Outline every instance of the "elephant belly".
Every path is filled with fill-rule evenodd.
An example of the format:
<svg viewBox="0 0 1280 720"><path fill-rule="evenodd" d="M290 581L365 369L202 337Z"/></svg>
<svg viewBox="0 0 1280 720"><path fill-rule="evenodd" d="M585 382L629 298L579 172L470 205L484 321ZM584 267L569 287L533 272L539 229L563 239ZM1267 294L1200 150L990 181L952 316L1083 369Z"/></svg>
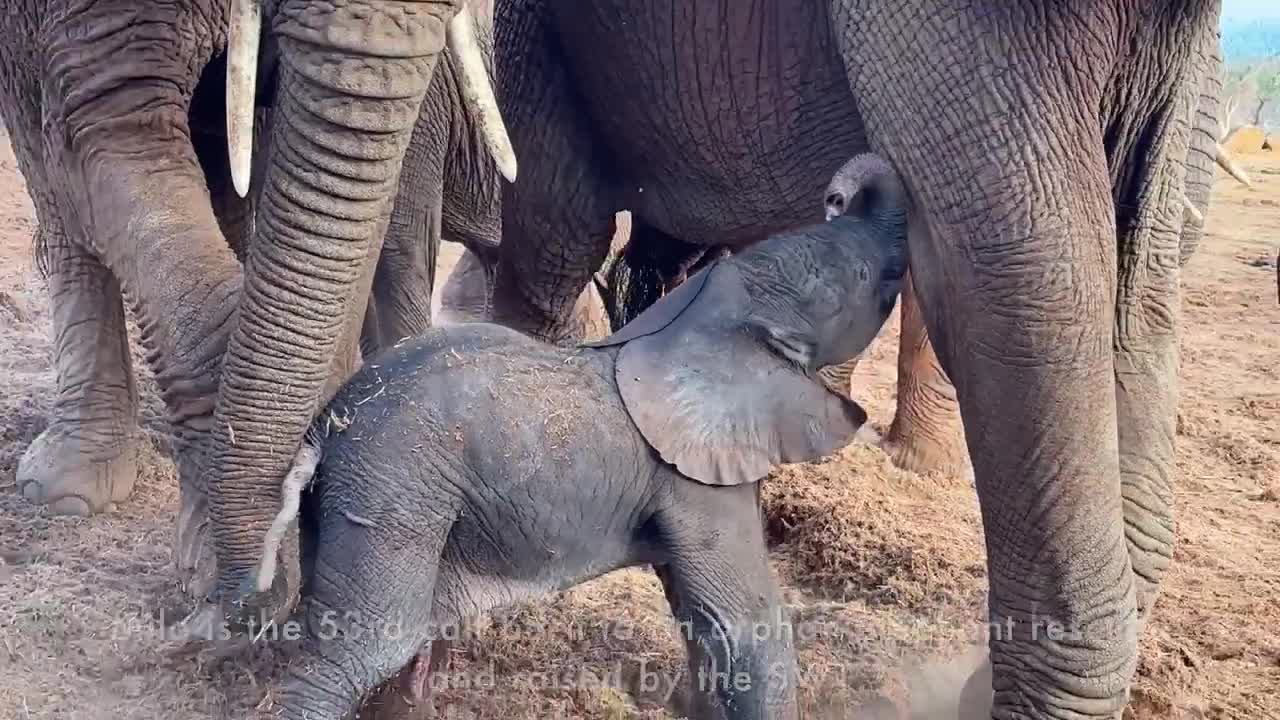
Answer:
<svg viewBox="0 0 1280 720"><path fill-rule="evenodd" d="M752 0L742 3L690 3L677 0L601 0L588 8L582 3L568 4L558 19L567 54L599 140L606 145L623 207L669 235L697 243L740 245L786 228L822 220L822 194L835 169L867 144L845 74L833 42L824 4L797 0Z"/></svg>
<svg viewBox="0 0 1280 720"><path fill-rule="evenodd" d="M620 513L617 504L593 503L588 495L560 498L531 494L520 498L525 505L510 512L500 509L507 503L481 508L470 508L451 530L442 562L473 579L467 585L493 595L494 604L503 605L566 589L613 570L638 563L642 560L632 540L634 529L627 523L630 513Z"/></svg>

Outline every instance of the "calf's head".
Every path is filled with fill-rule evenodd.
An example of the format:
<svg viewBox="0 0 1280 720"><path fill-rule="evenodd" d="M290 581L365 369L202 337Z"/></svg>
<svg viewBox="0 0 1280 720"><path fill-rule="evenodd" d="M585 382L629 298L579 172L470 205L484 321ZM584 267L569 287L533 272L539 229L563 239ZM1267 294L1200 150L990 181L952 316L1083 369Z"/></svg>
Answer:
<svg viewBox="0 0 1280 720"><path fill-rule="evenodd" d="M874 155L859 156L844 213L830 221L774 236L703 269L616 333L590 347L621 346L616 362L616 381L632 421L661 457L692 479L717 486L759 481L777 464L814 460L846 445L867 417L859 405L828 390L817 378L817 369L850 360L872 341L894 306L906 266L906 225L903 191L891 167Z"/></svg>

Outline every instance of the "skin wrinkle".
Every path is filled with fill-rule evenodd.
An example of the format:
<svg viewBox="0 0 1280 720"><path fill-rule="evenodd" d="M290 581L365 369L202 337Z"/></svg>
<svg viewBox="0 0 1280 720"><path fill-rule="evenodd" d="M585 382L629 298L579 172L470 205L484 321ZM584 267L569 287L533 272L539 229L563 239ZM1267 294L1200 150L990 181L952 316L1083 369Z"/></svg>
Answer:
<svg viewBox="0 0 1280 720"><path fill-rule="evenodd" d="M294 231L289 237L296 247L305 245L309 255L335 263L345 262L352 273L357 272L349 266L358 262L367 255L367 249L361 245L359 228L364 224L379 222L385 215L385 207L380 204L361 199L345 200L351 206L341 215L328 211L319 210L326 191L322 188L312 188L291 172L272 179L279 182L281 187L288 187L287 196L262 204L263 209L269 209L287 216L282 222L288 222ZM337 242L325 243L316 239L316 234ZM389 184L384 187L389 191L393 186Z"/></svg>
<svg viewBox="0 0 1280 720"><path fill-rule="evenodd" d="M303 187L299 191L294 191L289 199L310 213L321 214L321 219L340 226L343 222L360 223L377 217L383 211L379 193L387 191L397 180L384 169L371 168L379 161L354 159L337 163L311 157L307 155L325 155L325 147L309 140L294 146L295 139L278 145L279 151L297 161L282 170L289 179ZM321 208L321 203L315 199L344 180L353 186L345 195L338 195L347 208ZM373 172L379 172L384 176L354 179L361 164ZM284 120L287 126L297 132L296 138L305 135L305 128L295 120ZM337 174L337 178L324 177L331 173Z"/></svg>
<svg viewBox="0 0 1280 720"><path fill-rule="evenodd" d="M306 123L299 120L285 120L296 133L279 150L292 154L299 165L289 167L291 177L315 183L326 183L320 189L327 190L330 185L337 185L339 180L354 187L342 189L342 199L355 202L376 200L374 193L384 190L387 183L396 183L396 176L388 175L385 168L378 166L384 158L375 156L371 157L343 156L346 148L340 146L335 148L313 140L310 135L334 130L329 123L318 115L308 114ZM393 156L395 148L390 146L383 151ZM337 178L324 178L321 174L333 174Z"/></svg>
<svg viewBox="0 0 1280 720"><path fill-rule="evenodd" d="M584 121L572 119L583 105L567 85L563 72L538 72L540 66L532 57L561 51L556 38L532 14L535 2L514 3L530 10L527 21L514 25L509 38L497 33L494 46L502 53L531 53L530 62L521 64L524 70L507 79L498 72L497 89L500 105L514 108L505 119L518 153L520 147L535 147L548 158L557 159L542 178L522 172L521 182L557 187L558 202L530 220L544 227L567 228L576 225L576 218L591 218L582 240L584 253L576 252L576 248L541 256L530 256L499 250L498 280L494 296L495 320L519 325L529 321L529 312L537 307L533 299L548 296L542 288L565 284L585 287L593 270L605 259L614 230L613 210L587 188L610 187L610 179L602 172L589 172L590 165L567 161L580 151L593 146L595 127ZM503 227L519 235L523 224L517 203L507 184L502 205ZM576 296L556 303L552 316L567 317L576 301ZM523 124L540 127L545 131L534 137L524 137L513 130ZM502 277L531 278L527 287L506 287ZM527 110L508 102L516 94L527 94L532 103ZM551 125L540 122L545 117L563 118L564 122ZM602 165L608 165L608 158L599 158ZM564 331L552 331L553 339Z"/></svg>
<svg viewBox="0 0 1280 720"><path fill-rule="evenodd" d="M398 0L379 2L352 0L348 2L281 2L273 17L273 32L291 39L369 57L410 59L437 54L444 46L444 24L440 18L451 7L449 2L410 2Z"/></svg>
<svg viewBox="0 0 1280 720"><path fill-rule="evenodd" d="M997 566L993 566L992 570L993 580L993 598L999 595L1003 595L1006 591L997 583L996 576L1005 574ZM987 521L988 527L991 527L990 519L992 519L989 512L984 512L984 521ZM1047 469L1048 474L1055 472L1051 469ZM1033 448L1036 445L1032 443ZM993 607L993 611L997 609ZM1018 525L1014 524L1015 528Z"/></svg>

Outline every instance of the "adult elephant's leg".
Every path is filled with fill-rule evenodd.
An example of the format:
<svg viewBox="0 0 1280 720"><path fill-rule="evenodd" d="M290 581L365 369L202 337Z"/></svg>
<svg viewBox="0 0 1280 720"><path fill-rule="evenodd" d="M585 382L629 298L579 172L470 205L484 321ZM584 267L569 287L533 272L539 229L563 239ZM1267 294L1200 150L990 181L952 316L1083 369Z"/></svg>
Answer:
<svg viewBox="0 0 1280 720"><path fill-rule="evenodd" d="M708 248L672 237L633 214L630 239L604 273L604 289L601 293L612 327L616 330L632 320L677 284Z"/></svg>
<svg viewBox="0 0 1280 720"><path fill-rule="evenodd" d="M586 332L574 310L581 294L606 257L615 231L615 208L609 205L599 148L579 100L549 19L539 15L549 3L513 3L495 29L495 70L499 96L517 154L536 151L541 161L526 165L517 183L505 186L502 198L502 236L493 299L494 321L555 343L580 340Z"/></svg>
<svg viewBox="0 0 1280 720"><path fill-rule="evenodd" d="M364 345L375 350L391 346L401 339L415 336L432 326L431 303L441 236L439 179L433 184L419 179L422 169L415 167L421 160L416 157L415 149L417 134L415 130L415 141L407 155L394 205L374 276L371 301L377 308L377 333L366 333Z"/></svg>
<svg viewBox="0 0 1280 720"><path fill-rule="evenodd" d="M53 420L21 456L16 475L17 489L30 499L47 503L55 513L86 514L104 509L111 502L124 500L136 480L136 420L137 402L119 286L105 267L69 237L43 157L42 119L44 114L34 67L18 68L3 102L14 151L37 213L36 249L38 264L47 277L53 323L54 355L57 389Z"/></svg>
<svg viewBox="0 0 1280 720"><path fill-rule="evenodd" d="M882 447L896 466L916 472L938 471L955 475L963 471L967 461L962 426L954 388L944 373L929 339L910 273L904 283L901 295L896 412L891 425L882 443Z"/></svg>
<svg viewBox="0 0 1280 720"><path fill-rule="evenodd" d="M1114 344L1120 466L1126 538L1137 585L1137 603L1141 621L1145 624L1174 551L1173 495L1178 384L1179 268L1189 259L1199 241L1203 226L1185 211L1184 199L1207 210L1215 141L1210 120L1216 118L1221 67L1215 11L1212 20L1183 24L1180 46L1195 48L1188 56L1171 58L1154 45L1168 45L1159 26L1148 27L1114 83L1113 93L1124 94L1139 86L1153 97L1148 106L1116 114L1110 121L1108 153L1112 159L1118 233L1118 284ZM1169 83L1170 66L1184 72L1185 82Z"/></svg>
<svg viewBox="0 0 1280 720"><path fill-rule="evenodd" d="M204 496L200 485L201 451L209 428L228 328L236 310L241 284L240 268L213 215L205 180L191 143L187 111L198 78L192 70L206 65L211 48L196 41L220 33L222 18L191 14L185 5L148 4L148 23L139 26L136 2L98 2L50 26L45 34L44 123L44 160L61 217L116 278L141 327L141 337L173 427L182 492L178 559L184 568L193 568L200 546Z"/></svg>
<svg viewBox="0 0 1280 720"><path fill-rule="evenodd" d="M82 139L83 152L59 159L60 167L87 169L67 177L63 208L83 202L86 235L119 282L125 296L136 309L142 341L167 410L179 474L181 496L176 557L181 571L194 571L202 557L206 508L202 477L204 441L209 430L229 324L234 317L241 286L240 266L222 235L210 207L205 184L188 143L164 131L152 136L149 131L163 126L161 117L130 128L126 141L112 136ZM99 143L125 155L113 157Z"/></svg>
<svg viewBox="0 0 1280 720"><path fill-rule="evenodd" d="M51 301L57 393L53 421L28 448L19 462L16 479L19 491L30 500L48 504L56 514L86 515L105 510L109 503L126 500L137 477L137 393L133 375L120 288L110 271L88 252L69 241L52 209L41 213L39 250L43 255Z"/></svg>
<svg viewBox="0 0 1280 720"><path fill-rule="evenodd" d="M898 167L915 200L910 251L919 294L929 334L957 393L978 491L986 537L994 717L1112 717L1121 711L1137 658L1135 585L1125 546L1119 478L1112 337L1114 315L1116 234L1108 168L1097 112L1109 64L1107 47L1094 47L1073 15L1041 7L1033 14L1002 6L1000 13L917 7L912 33L902 34L900 12L876 8L853 17L837 9L836 30L872 140ZM1077 43L1086 45L1094 62L1080 64ZM994 66L997 57L1014 57L1017 61Z"/></svg>

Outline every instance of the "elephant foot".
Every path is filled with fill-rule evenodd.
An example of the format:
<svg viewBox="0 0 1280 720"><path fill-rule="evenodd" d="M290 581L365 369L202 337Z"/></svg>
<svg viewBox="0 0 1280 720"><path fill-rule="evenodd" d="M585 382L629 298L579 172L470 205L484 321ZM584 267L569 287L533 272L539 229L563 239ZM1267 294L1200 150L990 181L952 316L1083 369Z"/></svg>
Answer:
<svg viewBox="0 0 1280 720"><path fill-rule="evenodd" d="M889 457L895 467L921 474L934 472L949 475L965 475L969 467L966 449L961 439L957 438L942 440L924 434L904 434L891 428L889 432L879 443L881 448Z"/></svg>
<svg viewBox="0 0 1280 720"><path fill-rule="evenodd" d="M29 446L20 460L16 477L18 490L28 500L48 506L54 514L86 517L107 510L111 504L127 500L137 480L139 435L131 430L123 435L114 427L106 433L92 433L66 422L56 421ZM88 441L83 438L103 435L112 439L102 441Z"/></svg>

